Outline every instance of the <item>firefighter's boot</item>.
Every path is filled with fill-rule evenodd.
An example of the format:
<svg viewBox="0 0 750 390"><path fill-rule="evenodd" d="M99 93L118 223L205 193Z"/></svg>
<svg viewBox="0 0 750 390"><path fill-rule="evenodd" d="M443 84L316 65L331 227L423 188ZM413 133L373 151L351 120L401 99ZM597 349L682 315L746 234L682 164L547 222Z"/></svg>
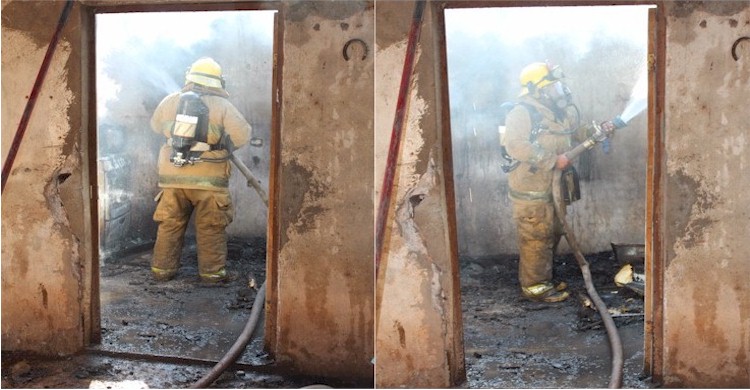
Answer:
<svg viewBox="0 0 750 390"><path fill-rule="evenodd" d="M174 278L177 272L177 269L164 269L152 266L151 269L153 278L158 281L168 281Z"/></svg>
<svg viewBox="0 0 750 390"><path fill-rule="evenodd" d="M569 296L569 292L564 291L564 282L557 285L550 282L544 282L526 287L522 287L522 292L525 297L533 301L553 303L565 301Z"/></svg>

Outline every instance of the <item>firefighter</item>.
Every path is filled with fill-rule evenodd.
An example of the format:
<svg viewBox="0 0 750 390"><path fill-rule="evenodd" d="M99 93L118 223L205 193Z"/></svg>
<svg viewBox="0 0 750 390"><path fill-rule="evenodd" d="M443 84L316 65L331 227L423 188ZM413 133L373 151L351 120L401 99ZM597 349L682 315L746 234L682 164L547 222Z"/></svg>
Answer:
<svg viewBox="0 0 750 390"><path fill-rule="evenodd" d="M164 281L172 279L179 269L184 236L191 214L195 213L195 222L199 275L202 281L210 283L225 282L229 277L226 268L227 246L226 227L233 221L234 210L228 187L231 168L228 159L230 153L248 142L251 134L251 127L240 112L229 102L220 65L211 58L200 58L191 65L185 76L185 84L182 90L166 96L157 107L151 119L151 127L155 132L164 136L167 141L161 148L158 160L158 184L161 190L156 197L157 204L153 219L159 224L151 264L152 275L157 280Z"/></svg>
<svg viewBox="0 0 750 390"><path fill-rule="evenodd" d="M506 116L505 125L504 146L511 158L517 162L508 175L509 195L512 202L513 218L517 228L519 253L519 277L522 293L527 299L546 302L562 302L569 296L565 283L553 281L553 257L563 232L562 226L554 209L552 190L553 171L557 169L572 170L571 162L562 154L572 148L574 140L583 140L588 134L586 128L579 128L577 110L572 103L570 92L562 81L563 76L560 68L544 63L532 63L524 68L520 74L521 93L517 103Z"/></svg>

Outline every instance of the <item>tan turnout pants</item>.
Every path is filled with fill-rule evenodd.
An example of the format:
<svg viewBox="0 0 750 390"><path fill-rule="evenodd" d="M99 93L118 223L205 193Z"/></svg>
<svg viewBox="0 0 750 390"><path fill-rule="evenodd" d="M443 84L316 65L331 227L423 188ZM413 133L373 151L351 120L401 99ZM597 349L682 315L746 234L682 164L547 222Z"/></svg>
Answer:
<svg viewBox="0 0 750 390"><path fill-rule="evenodd" d="M210 277L224 273L227 254L227 246L226 227L233 219L234 210L228 190L206 190L171 188L165 188L157 197L158 203L153 218L158 224L158 231L151 264L153 269L157 269L167 273L176 273L180 265L180 260L185 232L192 213L195 212L195 224L199 273L201 277Z"/></svg>
<svg viewBox="0 0 750 390"><path fill-rule="evenodd" d="M520 258L519 263L519 280L522 287L527 287L552 280L553 274L553 256L563 232L562 224L558 220L552 203L543 201L526 201L513 199L513 217L516 223Z"/></svg>

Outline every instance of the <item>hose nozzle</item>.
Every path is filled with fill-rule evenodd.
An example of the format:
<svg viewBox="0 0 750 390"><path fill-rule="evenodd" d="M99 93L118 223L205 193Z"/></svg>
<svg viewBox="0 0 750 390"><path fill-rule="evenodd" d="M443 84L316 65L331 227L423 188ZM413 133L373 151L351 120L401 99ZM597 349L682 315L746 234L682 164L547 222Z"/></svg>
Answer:
<svg viewBox="0 0 750 390"><path fill-rule="evenodd" d="M627 124L619 115L611 120L599 123L593 120L592 125L593 131L592 135L577 146L564 154L570 160L576 157L586 150L592 149L596 144L604 142L613 134L615 130L625 127Z"/></svg>
<svg viewBox="0 0 750 390"><path fill-rule="evenodd" d="M611 121L615 126L618 130L627 126L627 123L619 116L614 117Z"/></svg>

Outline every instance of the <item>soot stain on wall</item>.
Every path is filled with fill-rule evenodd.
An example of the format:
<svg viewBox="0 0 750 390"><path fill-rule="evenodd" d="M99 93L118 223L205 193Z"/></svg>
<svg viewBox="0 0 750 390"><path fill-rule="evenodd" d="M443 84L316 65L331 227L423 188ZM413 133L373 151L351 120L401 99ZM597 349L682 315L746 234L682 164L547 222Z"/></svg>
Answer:
<svg viewBox="0 0 750 390"><path fill-rule="evenodd" d="M43 1L31 2L12 2L3 5L2 14L2 27L22 31L35 42L38 47L47 47L57 24L57 18L65 5L63 2L51 3ZM56 6L59 10L55 16L55 12L49 12L50 8ZM32 7L36 10L30 11L28 7ZM76 12L74 8L71 16Z"/></svg>
<svg viewBox="0 0 750 390"><path fill-rule="evenodd" d="M368 1L354 1L338 2L337 6L332 7L330 2L318 2L300 1L290 5L288 12L288 20L296 22L302 21L312 15L315 15L326 19L337 20L347 19L373 7L372 3Z"/></svg>
<svg viewBox="0 0 750 390"><path fill-rule="evenodd" d="M675 33L671 36L673 43L680 44L687 44L693 41L696 37L699 30L708 32L705 28L711 26L716 30L716 21L712 21L711 25L704 18L694 22L689 20L694 12L703 12L721 17L724 16L731 18L721 21L720 24L726 23L730 27L734 29L739 25L738 21L732 18L750 7L750 3L743 1L686 1L681 2L668 3L667 12L668 17L676 19L674 22L667 22L677 25L681 24L680 28L674 28ZM746 21L743 25L747 26L750 21ZM695 30L690 26L698 26Z"/></svg>
<svg viewBox="0 0 750 390"><path fill-rule="evenodd" d="M667 187L669 199L667 201L667 210L676 223L667 230L668 242L682 243L688 249L702 245L706 230L717 221L705 215L695 216L695 212L703 212L711 209L718 201L718 197L704 189L700 181L681 170L679 170L667 177ZM676 255L672 247L667 258L667 266Z"/></svg>
<svg viewBox="0 0 750 390"><path fill-rule="evenodd" d="M325 196L329 190L328 186L315 178L313 172L300 164L297 160L293 159L282 167L282 171L286 172L283 176L282 191L285 200L281 203L287 205L282 218L282 226L292 226L298 234L313 230L315 217L329 210L314 201ZM282 229L281 245L283 246L288 240L286 229Z"/></svg>
<svg viewBox="0 0 750 390"><path fill-rule="evenodd" d="M702 11L718 16L729 16L736 15L748 7L748 3L743 1L682 1L670 8L670 15L678 18L689 17L693 12Z"/></svg>

